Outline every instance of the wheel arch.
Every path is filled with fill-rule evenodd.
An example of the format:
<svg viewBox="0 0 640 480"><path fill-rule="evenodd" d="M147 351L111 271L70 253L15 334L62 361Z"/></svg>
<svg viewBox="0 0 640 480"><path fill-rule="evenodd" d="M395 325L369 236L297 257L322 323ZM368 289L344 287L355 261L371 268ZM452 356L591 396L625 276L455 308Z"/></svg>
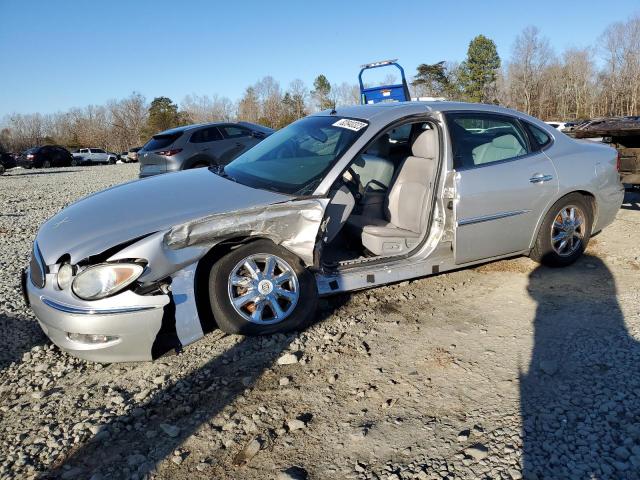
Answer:
<svg viewBox="0 0 640 480"><path fill-rule="evenodd" d="M230 238L214 245L198 262L196 269L194 290L196 306L202 327L205 333L212 332L218 325L213 315L209 297L209 271L214 264L223 257L236 248L260 240L273 240L266 236L239 236L241 237Z"/></svg>
<svg viewBox="0 0 640 480"><path fill-rule="evenodd" d="M192 168L196 164L201 163L205 163L209 165L217 163L217 161L214 157L200 153L199 153L189 158L183 162L182 170L186 170Z"/></svg>
<svg viewBox="0 0 640 480"><path fill-rule="evenodd" d="M592 212L592 219L591 229L596 224L598 209L597 201L594 194L586 190L572 190L565 193L550 203L538 220L535 230L530 242L530 249L532 249L535 243L544 220L551 209L557 202L572 194L580 194L588 201L591 206Z"/></svg>

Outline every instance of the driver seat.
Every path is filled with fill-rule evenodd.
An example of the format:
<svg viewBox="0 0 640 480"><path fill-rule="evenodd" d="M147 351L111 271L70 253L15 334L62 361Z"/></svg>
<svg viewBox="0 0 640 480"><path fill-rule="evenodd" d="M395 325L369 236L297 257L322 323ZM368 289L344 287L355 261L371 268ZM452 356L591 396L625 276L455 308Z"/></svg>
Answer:
<svg viewBox="0 0 640 480"><path fill-rule="evenodd" d="M351 230L360 231L362 244L366 249L378 256L398 255L408 252L416 246L425 230L427 221L426 208L432 192L438 160L439 148L437 132L433 128L422 132L412 144L412 156L407 157L401 164L393 180L385 201L384 219L353 214L347 221Z"/></svg>

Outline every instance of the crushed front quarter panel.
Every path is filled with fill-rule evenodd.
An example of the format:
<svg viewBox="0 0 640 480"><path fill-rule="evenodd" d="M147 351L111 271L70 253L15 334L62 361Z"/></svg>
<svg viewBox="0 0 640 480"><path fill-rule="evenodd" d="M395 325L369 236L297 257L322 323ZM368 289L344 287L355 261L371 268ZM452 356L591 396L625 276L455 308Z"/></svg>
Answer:
<svg viewBox="0 0 640 480"><path fill-rule="evenodd" d="M313 253L318 232L328 200L324 198L305 198L270 205L215 214L174 226L164 235L164 242L171 249L179 249L220 240L245 236L259 236L268 238L298 255L307 266L313 265Z"/></svg>

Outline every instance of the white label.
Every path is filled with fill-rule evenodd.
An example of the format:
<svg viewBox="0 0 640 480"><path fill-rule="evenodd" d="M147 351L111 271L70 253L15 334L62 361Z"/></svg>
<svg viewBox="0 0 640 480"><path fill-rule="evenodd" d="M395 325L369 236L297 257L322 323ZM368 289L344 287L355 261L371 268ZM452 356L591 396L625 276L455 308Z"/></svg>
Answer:
<svg viewBox="0 0 640 480"><path fill-rule="evenodd" d="M343 118L334 123L333 126L344 128L354 131L358 131L367 126L368 124L365 122L358 121L350 119Z"/></svg>

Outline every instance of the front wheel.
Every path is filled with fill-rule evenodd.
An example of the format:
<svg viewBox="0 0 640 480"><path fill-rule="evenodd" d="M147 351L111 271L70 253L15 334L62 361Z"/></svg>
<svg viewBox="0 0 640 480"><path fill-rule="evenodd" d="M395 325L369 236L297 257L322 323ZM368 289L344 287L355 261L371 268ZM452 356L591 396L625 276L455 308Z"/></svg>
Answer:
<svg viewBox="0 0 640 480"><path fill-rule="evenodd" d="M552 267L560 267L570 265L580 257L587 247L590 237L592 225L592 207L582 194L574 193L562 198L551 207L542 224L535 244L530 254L531 259Z"/></svg>
<svg viewBox="0 0 640 480"><path fill-rule="evenodd" d="M318 296L314 276L305 268L300 259L287 250L267 240L259 240L235 249L214 264L209 273L209 297L213 315L220 329L228 333L251 335L262 335L303 329L314 319L317 306Z"/></svg>

